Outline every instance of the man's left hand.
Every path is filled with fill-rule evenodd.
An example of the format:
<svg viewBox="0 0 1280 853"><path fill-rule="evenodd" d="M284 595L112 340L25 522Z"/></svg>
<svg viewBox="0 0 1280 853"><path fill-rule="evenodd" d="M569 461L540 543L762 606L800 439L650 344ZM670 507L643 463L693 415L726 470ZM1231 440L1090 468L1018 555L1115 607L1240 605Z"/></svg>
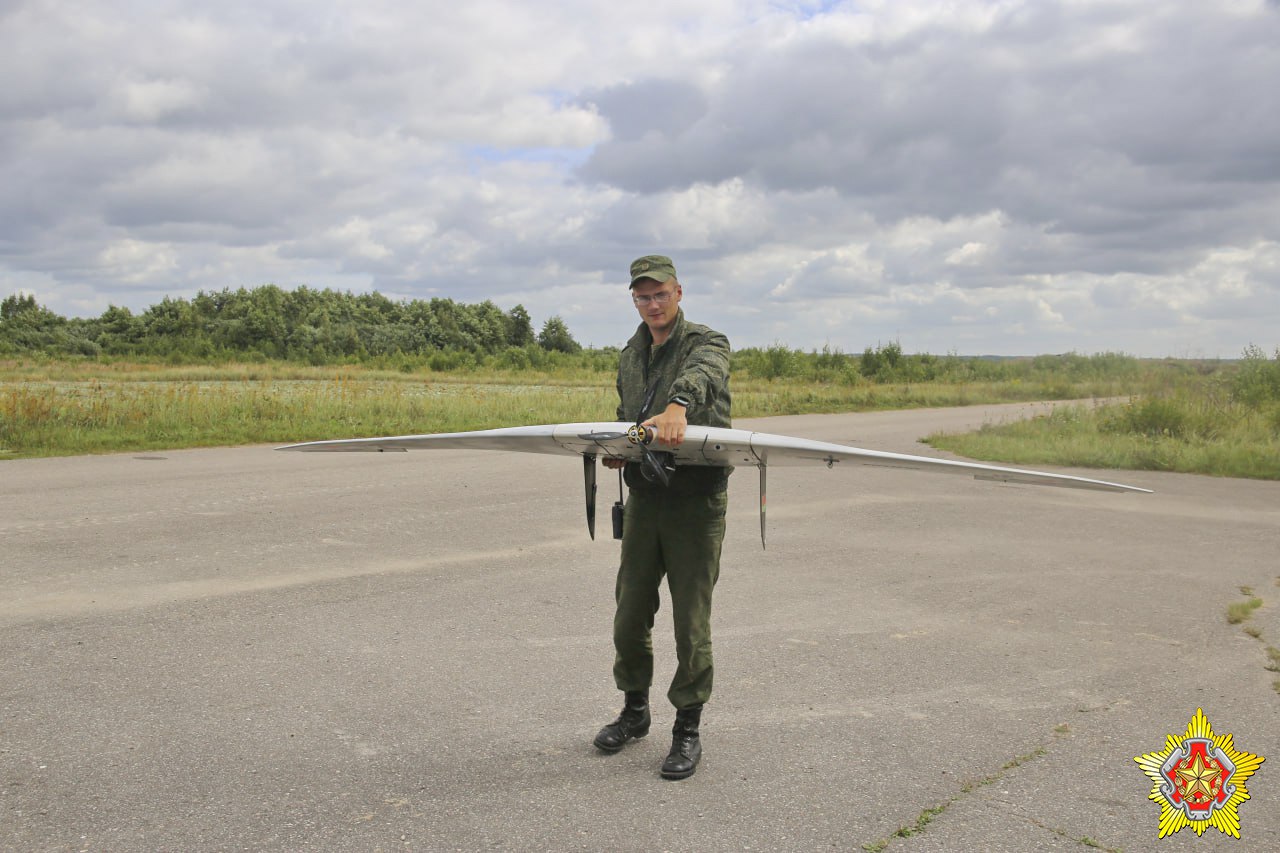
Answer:
<svg viewBox="0 0 1280 853"><path fill-rule="evenodd" d="M654 426L657 431L657 439L659 443L677 447L683 442L687 425L686 411L684 406L677 403L669 403L663 412L643 422L640 426Z"/></svg>

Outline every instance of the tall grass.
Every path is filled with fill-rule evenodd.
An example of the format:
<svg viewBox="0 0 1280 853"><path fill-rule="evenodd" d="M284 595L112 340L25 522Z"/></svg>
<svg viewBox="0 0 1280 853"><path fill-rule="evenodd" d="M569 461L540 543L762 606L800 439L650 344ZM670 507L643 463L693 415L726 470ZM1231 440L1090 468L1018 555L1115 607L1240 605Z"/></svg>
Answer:
<svg viewBox="0 0 1280 853"><path fill-rule="evenodd" d="M327 438L468 430L521 424L614 419L616 351L553 355L541 366L449 366L444 370L393 360L362 365L313 366L279 361L199 365L96 359L30 358L0 362L0 459L184 447L288 442ZM871 361L829 352L804 354L773 348L736 355L732 385L735 417L1128 396L1128 402L1112 406L1060 408L1043 420L988 426L969 436L933 436L930 443L968 456L1016 463L1143 468L1280 478L1280 352L1273 362L1254 347L1239 366L1170 361L1144 362L1127 357L1048 356L1005 363L958 359L949 361L874 351ZM870 363L877 376L867 376L862 368Z"/></svg>
<svg viewBox="0 0 1280 853"><path fill-rule="evenodd" d="M203 446L290 442L319 438L454 431L527 423L581 420L589 412L591 419L612 420L614 403L612 389L584 387L527 387L508 385L418 384L338 377L332 381L159 382L7 385L0 392L0 458L44 456Z"/></svg>
<svg viewBox="0 0 1280 853"><path fill-rule="evenodd" d="M612 378L583 385L562 377L507 376L473 377L419 377L348 370L324 379L310 368L267 371L231 368L218 370L187 368L153 372L122 369L119 374L77 381L54 369L40 378L0 384L0 459L150 449L292 441L365 435L456 431L523 424L615 419L617 400ZM1040 386L927 384L896 386L851 386L748 380L733 383L734 416L744 418L786 414L960 405L1042 398L1046 389Z"/></svg>
<svg viewBox="0 0 1280 853"><path fill-rule="evenodd" d="M935 434L926 439L931 445L973 458L1021 464L1055 464L1084 467L1156 470L1263 479L1280 479L1280 350L1271 361L1257 347L1250 347L1238 370L1226 375L1186 376L1160 384L1145 395L1132 397L1127 402L1091 407L1060 407L1048 415L1032 420L986 425L977 432L962 435Z"/></svg>

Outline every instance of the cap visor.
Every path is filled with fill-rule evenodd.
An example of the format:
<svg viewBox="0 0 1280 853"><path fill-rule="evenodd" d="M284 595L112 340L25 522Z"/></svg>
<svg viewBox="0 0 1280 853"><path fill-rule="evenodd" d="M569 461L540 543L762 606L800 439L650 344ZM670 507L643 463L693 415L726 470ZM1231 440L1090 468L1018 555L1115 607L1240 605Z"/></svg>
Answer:
<svg viewBox="0 0 1280 853"><path fill-rule="evenodd" d="M674 277L670 274L654 271L649 271L636 276L632 279L630 287L634 287L637 282L648 279L661 283L665 283Z"/></svg>

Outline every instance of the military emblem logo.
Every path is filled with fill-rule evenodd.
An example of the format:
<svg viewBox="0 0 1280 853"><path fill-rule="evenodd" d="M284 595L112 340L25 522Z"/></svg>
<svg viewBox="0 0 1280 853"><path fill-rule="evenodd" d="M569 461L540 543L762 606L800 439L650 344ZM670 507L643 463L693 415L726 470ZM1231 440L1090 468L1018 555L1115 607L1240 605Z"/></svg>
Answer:
<svg viewBox="0 0 1280 853"><path fill-rule="evenodd" d="M1211 725L1201 709L1197 709L1187 728L1185 736L1168 735L1165 750L1139 756L1134 759L1154 782L1149 798L1161 806L1158 837L1163 838L1189 826L1199 837L1211 826L1228 835L1240 838L1239 804L1250 798L1245 783L1264 761L1264 757L1234 750L1232 733L1215 736Z"/></svg>

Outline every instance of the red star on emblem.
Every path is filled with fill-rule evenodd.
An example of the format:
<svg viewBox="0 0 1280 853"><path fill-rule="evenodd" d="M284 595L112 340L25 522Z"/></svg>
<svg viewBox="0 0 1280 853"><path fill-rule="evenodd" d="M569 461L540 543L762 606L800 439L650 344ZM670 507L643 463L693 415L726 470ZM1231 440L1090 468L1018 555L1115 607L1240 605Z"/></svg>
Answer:
<svg viewBox="0 0 1280 853"><path fill-rule="evenodd" d="M1188 744L1189 750L1187 757L1175 763L1165 776L1174 786L1176 797L1186 802L1193 811L1210 811L1217 800L1220 805L1223 797L1222 786L1226 780L1227 771L1214 757L1208 754L1206 744L1202 741L1193 741Z"/></svg>

